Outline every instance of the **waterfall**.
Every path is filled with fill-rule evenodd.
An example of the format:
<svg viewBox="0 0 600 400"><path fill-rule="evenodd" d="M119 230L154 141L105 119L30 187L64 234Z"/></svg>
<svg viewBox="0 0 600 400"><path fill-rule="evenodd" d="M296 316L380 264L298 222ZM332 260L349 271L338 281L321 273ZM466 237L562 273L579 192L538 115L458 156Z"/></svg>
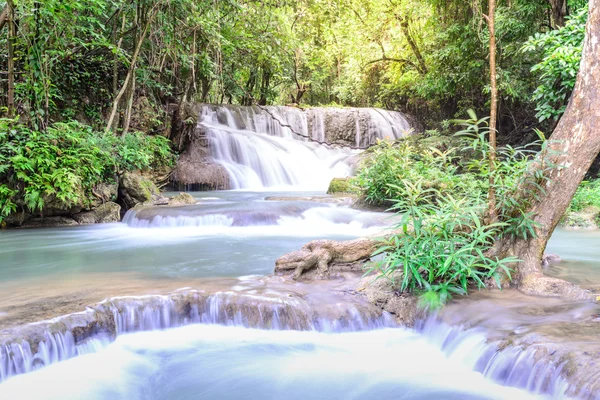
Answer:
<svg viewBox="0 0 600 400"><path fill-rule="evenodd" d="M254 289L240 293L240 287L234 287L235 290L217 292L212 294L192 290L165 296L147 296L114 298L98 304L81 313L76 313L3 332L0 338L0 382L16 375L27 373L51 364L72 358L79 355L97 352L113 341L118 336L133 332L158 330L194 324L209 324L278 330L295 330L327 332L350 332L396 326L390 314L381 312L367 303L353 302L346 304L326 305L316 308L299 297L282 297L267 293L259 296Z"/></svg>
<svg viewBox="0 0 600 400"><path fill-rule="evenodd" d="M225 168L229 176L231 189L292 188L296 190L325 190L332 178L351 175L352 167L346 160L359 152L346 147L373 143L378 139L396 139L410 133L410 125L402 113L377 109L355 109L313 108L306 110L288 107L251 107L202 105L200 109L199 127L207 139L210 158ZM326 142L337 146L323 146L316 142Z"/></svg>
<svg viewBox="0 0 600 400"><path fill-rule="evenodd" d="M473 370L502 385L521 388L535 394L549 395L555 398L566 398L570 386L563 376L564 364L558 356L549 359L538 354L539 349L534 346L523 348L519 346L500 346L499 342L489 340L484 329L470 328L461 325L449 326L441 321L434 315L420 321L417 325L417 331L423 335L433 344L444 352L448 357L460 362ZM586 388L581 386L581 398L598 398L592 393L587 393Z"/></svg>

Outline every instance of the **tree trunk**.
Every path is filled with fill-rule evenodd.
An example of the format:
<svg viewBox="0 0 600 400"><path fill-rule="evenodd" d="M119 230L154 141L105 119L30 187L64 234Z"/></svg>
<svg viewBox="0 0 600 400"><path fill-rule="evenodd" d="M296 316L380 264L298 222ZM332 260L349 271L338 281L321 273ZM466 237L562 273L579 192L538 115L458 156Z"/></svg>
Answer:
<svg viewBox="0 0 600 400"><path fill-rule="evenodd" d="M541 259L548 241L557 225L567 209L579 185L594 160L600 152L600 131L597 126L600 116L600 64L597 59L600 49L600 0L589 0L589 14L581 64L574 91L566 110L551 137L550 148L560 153L548 155L548 161L560 166L549 173L549 180L542 195L535 199L530 210L539 226L535 228L537 236L530 240L519 239L515 241L501 241L497 243L498 254L516 255L522 262L516 265L516 283L525 293L562 296L572 298L582 298L589 297L589 293L563 281L542 276ZM523 192L522 198L532 194Z"/></svg>
<svg viewBox="0 0 600 400"><path fill-rule="evenodd" d="M14 68L15 70L14 61L14 48L16 32L14 19L15 15L14 5L12 0L7 1L8 13L7 17L8 23L8 38L7 42L8 46L8 91L7 95L8 117L12 119L15 115L15 77Z"/></svg>
<svg viewBox="0 0 600 400"><path fill-rule="evenodd" d="M497 221L496 205L495 182L496 146L497 119L498 99L496 63L496 48L495 25L495 16L496 0L489 0L488 13L487 19L490 37L489 42L489 60L490 74L491 98L489 128L489 143L490 147L489 156L489 168L490 172L489 177L488 211L490 222L493 223Z"/></svg>
<svg viewBox="0 0 600 400"><path fill-rule="evenodd" d="M158 5L157 5L147 21L136 45L130 64L130 67L121 89L114 100L112 109L105 132L108 132L112 128L115 117L117 113L120 101L129 86L130 80L135 79L136 63L144 40L150 25L158 10Z"/></svg>
<svg viewBox="0 0 600 400"><path fill-rule="evenodd" d="M552 24L554 29L564 26L566 19L567 14L568 16L567 4L567 0L548 0L550 1L552 16Z"/></svg>
<svg viewBox="0 0 600 400"><path fill-rule="evenodd" d="M424 58L409 30L409 24L407 16L402 18L398 17L402 31L408 42L410 47L418 61L418 69L421 74L425 74L429 71L426 66Z"/></svg>

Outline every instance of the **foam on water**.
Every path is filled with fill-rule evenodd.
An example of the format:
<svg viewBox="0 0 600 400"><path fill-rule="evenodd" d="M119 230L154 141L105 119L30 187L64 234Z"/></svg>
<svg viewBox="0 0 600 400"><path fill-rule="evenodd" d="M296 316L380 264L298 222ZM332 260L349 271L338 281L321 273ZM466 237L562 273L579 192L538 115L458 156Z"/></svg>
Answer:
<svg viewBox="0 0 600 400"><path fill-rule="evenodd" d="M445 354L418 334L402 329L392 329L362 332L330 334L294 331L269 331L210 325L194 325L164 331L144 332L121 336L116 341L97 353L85 355L24 375L13 378L0 385L0 398L91 399L195 399L199 398L248 399L286 398L291 399L429 399L433 398L456 399L532 399L543 398L515 388L500 386Z"/></svg>

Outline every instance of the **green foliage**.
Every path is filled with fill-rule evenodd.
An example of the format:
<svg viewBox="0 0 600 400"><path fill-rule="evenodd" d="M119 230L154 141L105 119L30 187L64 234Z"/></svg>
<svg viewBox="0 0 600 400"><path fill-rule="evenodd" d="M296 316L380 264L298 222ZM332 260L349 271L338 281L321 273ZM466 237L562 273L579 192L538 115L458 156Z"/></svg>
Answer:
<svg viewBox="0 0 600 400"><path fill-rule="evenodd" d="M487 256L486 253L506 225L505 223L485 224L480 216L485 208L480 201L466 197L459 198L432 188L425 189L420 180L415 182L403 181L405 197L397 200L394 208L402 212L401 222L394 228L402 230L399 234L394 235L385 245L379 248L376 254L385 253L383 260L372 267L393 278L395 270L401 271L400 290L423 293L420 299L422 305L435 308L444 304L454 294L466 294L471 286L483 288L487 279L494 279L500 288L501 274L510 275L509 263L517 261L513 258L499 259Z"/></svg>
<svg viewBox="0 0 600 400"><path fill-rule="evenodd" d="M354 182L357 187L361 188L364 197L367 202L377 205L392 204L397 199L405 197L407 189L404 183L422 180L422 186L427 189L437 189L441 191L454 193L457 197L474 192L479 193L483 189L478 181L473 179L473 174L460 174L460 167L457 156L459 149L451 148L444 151L434 147L422 149L417 146L408 139L395 143L383 141L370 150L370 154L358 171ZM433 197L422 198L421 201L431 201Z"/></svg>
<svg viewBox="0 0 600 400"><path fill-rule="evenodd" d="M536 223L529 211L533 201L538 200L544 192L543 188L548 179L549 172L558 167L549 162L550 156L554 154L540 132L540 142L535 143L537 151L532 150L532 146L516 149L508 146L498 149L494 171L490 171L487 117L479 120L471 110L468 119L454 121L465 128L456 135L468 140L468 148L461 149L451 148L443 152L438 149L420 149L405 140L395 144L382 143L374 150L373 155L358 173L357 182L367 200L379 202L385 199L394 203L392 209L399 213L401 221L395 228L399 230L375 254L384 254L383 260L373 266L392 279L396 277L395 271L400 271L401 280L400 289L422 293L421 302L430 307L442 306L453 294L466 294L470 287L482 288L488 280L494 280L500 287L500 275L510 276L509 264L518 261L514 258L500 259L488 255L495 240L504 236L527 239L535 236ZM487 220L487 198L492 173L497 197L496 210L499 219L491 224ZM451 156L461 151L464 156L469 149L471 157L461 158Z"/></svg>
<svg viewBox="0 0 600 400"><path fill-rule="evenodd" d="M557 120L564 112L571 93L574 88L582 54L588 10L586 5L570 18L564 27L544 33L537 33L527 41L523 47L524 52L540 52L544 55L542 61L534 65L530 70L539 76L539 85L533 94L532 100L536 102L536 115L540 121L551 119Z"/></svg>
<svg viewBox="0 0 600 400"><path fill-rule="evenodd" d="M582 182L575 194L570 204L568 211L569 213L576 212L580 212L590 207L600 208L600 180L595 180L591 181L586 181Z"/></svg>
<svg viewBox="0 0 600 400"><path fill-rule="evenodd" d="M48 127L45 133L30 129L14 120L0 118L0 221L16 210L18 202L31 211L43 211L46 201L55 199L67 207L76 204L87 205L93 187L99 183L113 181L116 173L123 170L157 168L174 163L174 156L170 149L168 140L161 137L149 137L143 134L135 133L120 137L95 131L90 127L74 121L66 123L56 123Z"/></svg>

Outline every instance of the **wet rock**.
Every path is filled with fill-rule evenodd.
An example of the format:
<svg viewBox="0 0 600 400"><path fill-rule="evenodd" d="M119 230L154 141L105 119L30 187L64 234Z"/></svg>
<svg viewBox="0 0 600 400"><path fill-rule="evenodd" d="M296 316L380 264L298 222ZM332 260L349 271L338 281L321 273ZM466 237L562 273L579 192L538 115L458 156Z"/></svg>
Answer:
<svg viewBox="0 0 600 400"><path fill-rule="evenodd" d="M116 201L118 194L118 183L111 184L107 183L101 183L97 185L91 190L94 196L92 204L92 208L98 207L102 204L109 202Z"/></svg>
<svg viewBox="0 0 600 400"><path fill-rule="evenodd" d="M560 263L562 260L560 256L555 254L544 254L542 258L542 267L545 268L549 267L551 265Z"/></svg>
<svg viewBox="0 0 600 400"><path fill-rule="evenodd" d="M80 224L106 223L119 222L120 220L120 216L121 206L113 202L108 202L98 206L93 210L76 214L72 217Z"/></svg>
<svg viewBox="0 0 600 400"><path fill-rule="evenodd" d="M72 218L64 216L54 216L52 217L34 218L28 219L21 227L31 228L48 227L69 226L78 225L78 222Z"/></svg>
<svg viewBox="0 0 600 400"><path fill-rule="evenodd" d="M422 314L418 307L417 297L411 294L400 292L398 283L401 278L401 273L397 271L392 275L393 279L381 274L373 274L363 277L357 286L357 291L363 293L369 302L386 311L393 315L398 323L403 326L412 327L416 321Z"/></svg>
<svg viewBox="0 0 600 400"><path fill-rule="evenodd" d="M172 180L176 182L177 186L183 189L195 191L218 190L227 190L231 189L231 184L229 175L225 167L206 158L201 158L195 159L188 156L182 156L178 162L176 168L173 173Z"/></svg>
<svg viewBox="0 0 600 400"><path fill-rule="evenodd" d="M197 201L193 196L188 193L183 192L169 199L169 205L186 205L195 204L198 202Z"/></svg>
<svg viewBox="0 0 600 400"><path fill-rule="evenodd" d="M167 204L168 200L161 195L159 190L154 183L150 180L137 173L131 172L126 172L120 176L119 194L121 201L127 209L132 208L139 204L155 204L153 205Z"/></svg>

